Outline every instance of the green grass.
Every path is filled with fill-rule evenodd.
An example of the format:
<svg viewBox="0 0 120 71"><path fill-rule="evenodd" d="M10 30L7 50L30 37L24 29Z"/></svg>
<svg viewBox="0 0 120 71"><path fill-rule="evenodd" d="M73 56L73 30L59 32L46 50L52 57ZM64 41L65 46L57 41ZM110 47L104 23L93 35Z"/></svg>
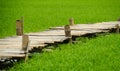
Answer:
<svg viewBox="0 0 120 71"><path fill-rule="evenodd" d="M120 44L119 46L120 39L120 35L111 34L111 35L104 36L98 37L94 39L89 40L88 38L86 41L86 43L80 42L76 44L74 44L60 45L61 51L59 48L50 53L35 54L31 59L29 59L27 63L21 62L23 63L17 64L12 68L11 67L10 71L119 71L120 69Z"/></svg>
<svg viewBox="0 0 120 71"><path fill-rule="evenodd" d="M8 36L15 35L15 20L20 19L21 16L24 16L24 29L25 33L28 32L35 32L43 30L52 26L59 26L63 25L68 24L68 19L72 17L75 19L75 23L90 23L106 21L113 21L117 20L120 16L120 0L0 0L0 37L4 37Z"/></svg>
<svg viewBox="0 0 120 71"><path fill-rule="evenodd" d="M16 26L15 21L21 17L24 16L24 32L26 33L31 32L35 32L44 30L50 27L57 26L61 26L67 24L68 24L68 19L72 17L75 19L75 23L92 23L106 21L116 21L120 16L120 0L0 0L0 38L4 37L9 36L15 35L15 29L16 31L15 24ZM60 45L61 50L57 49L55 50L51 53L35 54L31 59L29 59L27 63L21 62L23 63L17 64L12 68L9 70L14 71L119 71L120 69L120 44L119 46L120 39L119 41L120 37L119 35L112 35L114 34L103 37L99 37L95 39L83 41L87 43L80 42L76 44Z"/></svg>

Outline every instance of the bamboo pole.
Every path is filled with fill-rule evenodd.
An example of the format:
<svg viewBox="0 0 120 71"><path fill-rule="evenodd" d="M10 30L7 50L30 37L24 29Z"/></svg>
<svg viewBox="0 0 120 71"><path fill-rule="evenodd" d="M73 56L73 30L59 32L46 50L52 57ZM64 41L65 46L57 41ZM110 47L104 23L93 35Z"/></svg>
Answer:
<svg viewBox="0 0 120 71"><path fill-rule="evenodd" d="M116 33L119 34L119 28L120 30L119 24L116 24L115 28L116 26Z"/></svg>
<svg viewBox="0 0 120 71"><path fill-rule="evenodd" d="M25 63L27 61L28 57L28 51L29 43L29 39L28 35L23 35L22 38L22 50L25 51Z"/></svg>
<svg viewBox="0 0 120 71"><path fill-rule="evenodd" d="M65 37L68 37L69 43L72 43L72 39L70 27L71 26L67 25L64 27L65 31Z"/></svg>
<svg viewBox="0 0 120 71"><path fill-rule="evenodd" d="M18 36L22 36L23 34L23 24L21 20L16 20L16 35Z"/></svg>
<svg viewBox="0 0 120 71"><path fill-rule="evenodd" d="M72 18L70 18L69 21L70 26L73 26L74 24L74 19Z"/></svg>

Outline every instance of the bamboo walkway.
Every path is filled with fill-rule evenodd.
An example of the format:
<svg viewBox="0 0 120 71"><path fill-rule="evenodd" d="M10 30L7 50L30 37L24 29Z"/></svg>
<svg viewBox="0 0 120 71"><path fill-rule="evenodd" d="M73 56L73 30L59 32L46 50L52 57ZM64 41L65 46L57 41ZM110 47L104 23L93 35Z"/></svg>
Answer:
<svg viewBox="0 0 120 71"><path fill-rule="evenodd" d="M17 34L18 36L9 37L0 39L0 59L7 57L7 58L18 57L25 57L25 59L27 59L28 53L28 51L34 49L34 48L38 48L42 49L50 44L58 43L62 43L67 40L71 42L72 42L72 37L75 36L82 36L88 34L99 33L103 33L110 32L112 28L113 29L116 29L116 32L119 33L119 31L120 21L112 22L104 22L92 24L74 24L74 20L72 18L70 21L70 25L63 26L59 27L53 27L49 28L49 30L41 32L32 33L24 34L23 36L23 31L22 27L24 26L20 25L22 21L18 20L17 19L16 25L17 23L17 30L16 28Z"/></svg>

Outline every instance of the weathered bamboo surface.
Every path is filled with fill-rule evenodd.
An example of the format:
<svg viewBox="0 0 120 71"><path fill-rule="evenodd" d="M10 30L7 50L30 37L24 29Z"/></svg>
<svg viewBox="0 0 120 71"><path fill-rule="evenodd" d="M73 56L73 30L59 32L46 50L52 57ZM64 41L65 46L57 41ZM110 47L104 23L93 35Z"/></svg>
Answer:
<svg viewBox="0 0 120 71"><path fill-rule="evenodd" d="M49 44L53 44L57 42L62 42L69 39L68 38L68 37L65 36L65 31L64 26L60 27L51 27L49 30L41 32L31 33L25 34L29 36L29 49L27 50L32 50L34 48L43 48L47 46ZM78 24L70 26L71 32L71 36L80 36L88 34L94 33L109 32L111 29L116 28L117 23L120 27L120 22L116 21L118 22L106 22L91 24ZM0 58L3 57L24 57L25 55L24 53L26 52L22 51L22 36L12 36L14 37L9 37L0 39Z"/></svg>

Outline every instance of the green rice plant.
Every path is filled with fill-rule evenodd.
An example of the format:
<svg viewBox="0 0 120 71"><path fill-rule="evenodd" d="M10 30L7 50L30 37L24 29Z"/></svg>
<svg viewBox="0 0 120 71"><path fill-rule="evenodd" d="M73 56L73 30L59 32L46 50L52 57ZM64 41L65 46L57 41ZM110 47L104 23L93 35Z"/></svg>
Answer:
<svg viewBox="0 0 120 71"><path fill-rule="evenodd" d="M91 23L107 21L116 21L120 16L120 0L0 0L0 37L12 36L15 35L16 26L15 21L23 16L24 16L24 33L32 32L36 32L44 30L49 28L50 27L56 26L60 26L68 24L68 19L72 17L75 19L75 23L77 24L86 23Z"/></svg>
<svg viewBox="0 0 120 71"><path fill-rule="evenodd" d="M120 39L120 35L115 34L111 34L111 35L97 37L97 38L89 40L86 40L86 43L82 42L83 43L69 44L65 45L65 44L58 46L62 49L60 51L59 48L50 53L44 52L46 53L38 53L36 54L30 59L25 63L23 62L18 64L14 64L16 65L9 70L12 71L30 71L119 71L120 69L120 44L119 46Z"/></svg>

